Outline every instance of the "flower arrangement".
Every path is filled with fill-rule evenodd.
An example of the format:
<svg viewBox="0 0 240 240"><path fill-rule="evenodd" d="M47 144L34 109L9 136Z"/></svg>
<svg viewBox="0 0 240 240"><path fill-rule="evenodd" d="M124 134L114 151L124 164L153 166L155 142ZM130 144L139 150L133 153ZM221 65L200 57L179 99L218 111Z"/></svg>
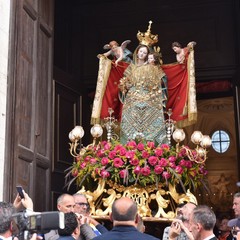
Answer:
<svg viewBox="0 0 240 240"><path fill-rule="evenodd" d="M106 181L110 180L118 184L127 186L132 185L137 185L144 186L161 183L164 185L180 183L185 191L185 187L194 188L202 184L202 181L207 173L205 163L198 163L190 160L186 153L186 149L191 149L186 146L178 150L173 146L166 144L155 146L154 142L148 141L129 141L125 146L116 141L109 142L103 141L96 146L90 145L86 148L82 148L79 155L75 159L67 175L73 177L71 182L76 181L80 187L84 181L90 177L94 179L106 179ZM190 151L194 154L194 150Z"/></svg>

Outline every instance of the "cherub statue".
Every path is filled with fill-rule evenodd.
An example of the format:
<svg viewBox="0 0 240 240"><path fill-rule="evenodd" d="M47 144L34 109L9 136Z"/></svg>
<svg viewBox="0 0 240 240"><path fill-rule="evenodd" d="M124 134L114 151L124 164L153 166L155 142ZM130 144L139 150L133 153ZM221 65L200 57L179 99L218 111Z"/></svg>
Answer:
<svg viewBox="0 0 240 240"><path fill-rule="evenodd" d="M188 51L189 52L193 49L196 44L196 42L192 41L187 44L187 47L183 48L182 47L180 43L178 42L173 42L172 44L172 48L173 50L176 54L176 59L178 63L183 64L185 62L185 58Z"/></svg>
<svg viewBox="0 0 240 240"><path fill-rule="evenodd" d="M121 45L121 46L114 40L109 43L110 44L105 44L103 48L108 50L109 48L110 50L102 55L106 56L104 57L109 57L107 56L112 55L115 59L116 57L115 65L117 66L119 61L129 62L130 63L132 61L130 57L132 55L131 51L130 51L125 47L132 41L128 40L124 41Z"/></svg>

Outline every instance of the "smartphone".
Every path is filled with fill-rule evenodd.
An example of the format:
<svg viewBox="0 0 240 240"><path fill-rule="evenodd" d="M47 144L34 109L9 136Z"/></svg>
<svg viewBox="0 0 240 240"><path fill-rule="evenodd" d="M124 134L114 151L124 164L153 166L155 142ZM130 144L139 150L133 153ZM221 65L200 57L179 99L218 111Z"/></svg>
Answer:
<svg viewBox="0 0 240 240"><path fill-rule="evenodd" d="M16 186L17 192L18 192L20 197L23 198L24 198L23 190L22 186Z"/></svg>

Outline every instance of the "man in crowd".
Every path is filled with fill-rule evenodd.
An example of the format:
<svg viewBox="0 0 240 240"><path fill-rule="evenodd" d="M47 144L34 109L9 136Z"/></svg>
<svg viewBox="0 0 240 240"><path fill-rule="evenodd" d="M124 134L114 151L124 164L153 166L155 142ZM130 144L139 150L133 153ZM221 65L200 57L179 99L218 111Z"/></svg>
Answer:
<svg viewBox="0 0 240 240"><path fill-rule="evenodd" d="M232 232L234 236L235 237L236 237L240 238L240 192L236 193L235 192L233 199L233 207L232 207L234 211L235 217L237 218L230 220L229 219L228 225L232 230Z"/></svg>
<svg viewBox="0 0 240 240"><path fill-rule="evenodd" d="M110 218L113 222L113 229L101 235L94 238L94 240L120 240L118 239L131 240L135 239L140 240L156 240L158 239L150 235L138 231L136 227L139 219L137 212L138 211L137 206L137 204L131 199L127 197L123 197L118 199L113 203L112 208L112 213L110 214Z"/></svg>
<svg viewBox="0 0 240 240"><path fill-rule="evenodd" d="M74 212L75 203L74 200L73 196L69 194L63 194L59 196L57 200L57 207L58 211L65 213ZM45 234L44 235L45 240L57 240L55 239L59 238L58 231L56 230L51 230L51 231Z"/></svg>
<svg viewBox="0 0 240 240"><path fill-rule="evenodd" d="M58 211L65 213L70 212L74 212L75 203L74 198L72 195L68 194L63 194L59 196L57 200L57 207Z"/></svg>
<svg viewBox="0 0 240 240"><path fill-rule="evenodd" d="M196 204L194 203L189 202L182 205L178 206L177 215L175 219L173 221L170 227L168 227L164 229L163 240L193 240L193 238L192 234L189 230L189 219L192 212L196 207Z"/></svg>
<svg viewBox="0 0 240 240"><path fill-rule="evenodd" d="M29 211L33 212L33 204L32 200L28 195L28 194L23 191L24 197L25 198L21 198L18 194L16 197L13 204L11 203L4 202L0 202L0 239L12 239L13 235L15 234L19 234L19 232L17 232L16 224L14 224L13 214L17 212L17 209L19 209L23 207ZM33 236L36 238L36 235Z"/></svg>
<svg viewBox="0 0 240 240"><path fill-rule="evenodd" d="M3 239L11 239L14 230L13 223L12 215L15 213L15 208L14 210L13 204L5 202L0 202L0 238Z"/></svg>
<svg viewBox="0 0 240 240"><path fill-rule="evenodd" d="M63 229L59 229L58 232L59 236L58 240L71 240L78 239L80 234L79 222L78 222L76 214L72 212L68 212L70 213L65 213L64 216L65 228Z"/></svg>
<svg viewBox="0 0 240 240"><path fill-rule="evenodd" d="M94 233L93 237L100 235L103 233L108 231L105 227L89 215L90 213L89 204L87 199L85 195L81 193L77 193L73 195L75 203L74 212L79 215L81 216L80 223L81 221L81 224L89 225ZM85 239L87 238L83 236L85 235L85 236L90 234L88 227L83 228L82 226L81 228L81 239ZM85 233L86 230L89 233Z"/></svg>
<svg viewBox="0 0 240 240"><path fill-rule="evenodd" d="M216 223L216 217L214 213L208 206L204 205L198 205L192 212L190 216L189 227L190 232L192 233L193 237L194 240L202 240L206 239L211 240L217 240L217 239L213 232L214 227Z"/></svg>
<svg viewBox="0 0 240 240"><path fill-rule="evenodd" d="M234 211L235 215L236 218L240 218L240 192L239 192L235 194L233 198L233 207L232 207Z"/></svg>

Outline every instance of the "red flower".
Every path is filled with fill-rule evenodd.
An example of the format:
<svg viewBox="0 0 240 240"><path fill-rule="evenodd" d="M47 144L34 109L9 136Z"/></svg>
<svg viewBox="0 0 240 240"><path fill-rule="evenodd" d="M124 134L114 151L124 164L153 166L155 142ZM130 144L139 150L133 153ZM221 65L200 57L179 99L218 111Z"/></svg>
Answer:
<svg viewBox="0 0 240 240"><path fill-rule="evenodd" d="M165 158L161 158L159 161L159 165L163 167L167 166L168 164L168 162Z"/></svg>
<svg viewBox="0 0 240 240"><path fill-rule="evenodd" d="M145 176L149 176L151 172L150 167L148 166L146 166L141 169L141 174Z"/></svg>
<svg viewBox="0 0 240 240"><path fill-rule="evenodd" d="M121 158L115 158L113 161L113 163L114 167L118 168L122 166L123 166L124 163Z"/></svg>
<svg viewBox="0 0 240 240"><path fill-rule="evenodd" d="M166 179L167 179L171 178L171 174L166 171L165 170L162 174L162 176Z"/></svg>
<svg viewBox="0 0 240 240"><path fill-rule="evenodd" d="M164 168L159 165L156 165L154 168L154 172L157 174L161 174L163 172Z"/></svg>
<svg viewBox="0 0 240 240"><path fill-rule="evenodd" d="M180 166L176 166L175 170L178 174L182 174L183 172L183 168Z"/></svg>
<svg viewBox="0 0 240 240"><path fill-rule="evenodd" d="M170 167L174 169L176 168L176 164L174 162L170 162L169 164L169 168Z"/></svg>
<svg viewBox="0 0 240 240"><path fill-rule="evenodd" d="M175 162L176 161L176 157L172 156L171 156L167 159L171 162Z"/></svg>
<svg viewBox="0 0 240 240"><path fill-rule="evenodd" d="M134 169L134 173L138 175L141 171L141 167L140 166L136 166Z"/></svg>
<svg viewBox="0 0 240 240"><path fill-rule="evenodd" d="M97 161L97 159L93 158L91 158L90 161L91 164L95 164Z"/></svg>
<svg viewBox="0 0 240 240"><path fill-rule="evenodd" d="M129 159L133 158L135 154L134 151L127 151L126 154L126 158L130 158Z"/></svg>
<svg viewBox="0 0 240 240"><path fill-rule="evenodd" d="M142 154L142 158L146 158L146 160L149 156L149 153L145 150L143 150Z"/></svg>
<svg viewBox="0 0 240 240"><path fill-rule="evenodd" d="M121 147L119 151L120 156L125 156L127 151L124 147Z"/></svg>
<svg viewBox="0 0 240 240"><path fill-rule="evenodd" d="M101 149L97 151L97 155L98 157L102 157L106 154L105 153L104 149Z"/></svg>
<svg viewBox="0 0 240 240"><path fill-rule="evenodd" d="M82 162L80 165L80 168L84 169L86 167L87 163L86 162Z"/></svg>
<svg viewBox="0 0 240 240"><path fill-rule="evenodd" d="M127 174L127 170L123 169L125 170L121 170L119 173L119 174L121 178L125 178Z"/></svg>
<svg viewBox="0 0 240 240"><path fill-rule="evenodd" d="M155 166L157 164L158 160L158 158L154 156L151 156L148 158L148 162L151 166Z"/></svg>
<svg viewBox="0 0 240 240"><path fill-rule="evenodd" d="M114 159L116 155L116 151L110 151L108 156L109 156L110 159Z"/></svg>
<svg viewBox="0 0 240 240"><path fill-rule="evenodd" d="M161 156L163 155L163 151L162 148L158 147L155 149L155 152L156 156L160 157Z"/></svg>
<svg viewBox="0 0 240 240"><path fill-rule="evenodd" d="M125 145L131 149L136 149L137 145L135 141L130 141Z"/></svg>
<svg viewBox="0 0 240 240"><path fill-rule="evenodd" d="M101 142L104 144L104 148L103 146L104 150L110 150L111 144L110 144L107 142Z"/></svg>
<svg viewBox="0 0 240 240"><path fill-rule="evenodd" d="M137 148L139 151L143 151L144 149L144 144L142 143L138 143Z"/></svg>
<svg viewBox="0 0 240 240"><path fill-rule="evenodd" d="M135 166L139 164L139 160L136 158L134 158L129 161L131 165L134 165Z"/></svg>
<svg viewBox="0 0 240 240"><path fill-rule="evenodd" d="M164 149L169 150L170 148L171 147L167 144L163 144L160 146Z"/></svg>
<svg viewBox="0 0 240 240"><path fill-rule="evenodd" d="M102 178L106 178L110 177L110 173L108 171L104 170L102 170L100 174Z"/></svg>
<svg viewBox="0 0 240 240"><path fill-rule="evenodd" d="M107 165L109 163L109 159L105 157L101 159L101 164L103 165Z"/></svg>
<svg viewBox="0 0 240 240"><path fill-rule="evenodd" d="M147 146L151 149L154 149L155 145L154 142L149 142L151 141L147 142Z"/></svg>

